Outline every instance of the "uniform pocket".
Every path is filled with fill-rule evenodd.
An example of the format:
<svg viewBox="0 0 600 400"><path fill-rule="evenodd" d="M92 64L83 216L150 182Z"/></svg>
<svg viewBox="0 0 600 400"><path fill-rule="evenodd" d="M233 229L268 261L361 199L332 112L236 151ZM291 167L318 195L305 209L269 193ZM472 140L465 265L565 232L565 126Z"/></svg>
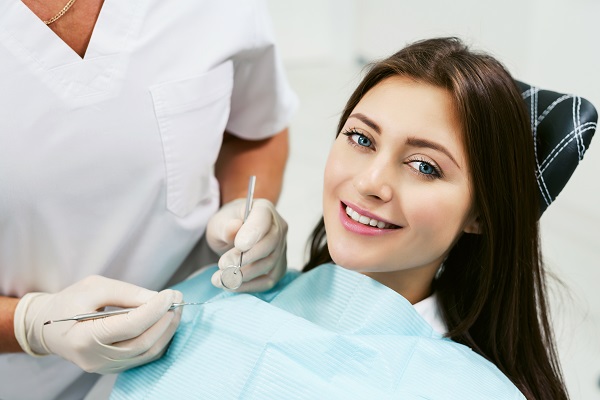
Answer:
<svg viewBox="0 0 600 400"><path fill-rule="evenodd" d="M150 88L162 142L166 168L167 208L176 215L182 217L188 214L203 200L210 196L210 181L213 175L213 167L218 155L230 110L230 100L233 87L233 65L230 60L201 75L157 85Z"/></svg>

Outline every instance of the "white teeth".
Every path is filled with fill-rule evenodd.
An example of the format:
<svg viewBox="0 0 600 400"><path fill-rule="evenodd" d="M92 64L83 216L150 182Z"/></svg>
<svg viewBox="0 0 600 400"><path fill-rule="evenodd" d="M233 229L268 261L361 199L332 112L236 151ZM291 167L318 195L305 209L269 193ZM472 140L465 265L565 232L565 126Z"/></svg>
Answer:
<svg viewBox="0 0 600 400"><path fill-rule="evenodd" d="M377 227L381 229L391 226L384 222L364 216L355 211L348 206L347 205L346 210L347 215L351 217L354 220L360 223L365 225L369 225L373 227Z"/></svg>

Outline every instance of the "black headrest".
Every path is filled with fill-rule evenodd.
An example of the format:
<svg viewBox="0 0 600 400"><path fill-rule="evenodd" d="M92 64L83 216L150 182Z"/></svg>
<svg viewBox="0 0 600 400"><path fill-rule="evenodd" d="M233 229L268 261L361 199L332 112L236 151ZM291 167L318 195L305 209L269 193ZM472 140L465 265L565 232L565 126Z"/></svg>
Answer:
<svg viewBox="0 0 600 400"><path fill-rule="evenodd" d="M598 117L597 111L591 103L585 99L577 96L544 90L534 87L522 82L517 81L529 111L535 147L536 163L536 176L540 193L540 214L544 212L561 191L571 176L589 146L596 129Z"/></svg>

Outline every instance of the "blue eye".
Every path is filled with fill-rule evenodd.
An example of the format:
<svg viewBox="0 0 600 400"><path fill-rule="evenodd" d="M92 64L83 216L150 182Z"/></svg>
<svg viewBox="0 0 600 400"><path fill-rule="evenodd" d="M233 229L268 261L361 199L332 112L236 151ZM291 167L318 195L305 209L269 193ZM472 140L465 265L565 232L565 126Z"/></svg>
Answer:
<svg viewBox="0 0 600 400"><path fill-rule="evenodd" d="M408 165L419 173L426 178L431 179L441 178L443 175L440 169L436 166L429 162L422 160L412 160L408 162Z"/></svg>
<svg viewBox="0 0 600 400"><path fill-rule="evenodd" d="M353 140L358 144L365 147L370 147L372 143L371 142L366 136L359 134L358 134L353 135L353 136ZM354 136L358 136L356 139Z"/></svg>
<svg viewBox="0 0 600 400"><path fill-rule="evenodd" d="M361 148L373 148L374 144L372 140L366 135L354 129L346 131L340 133L344 135L348 138L348 143L354 146Z"/></svg>
<svg viewBox="0 0 600 400"><path fill-rule="evenodd" d="M420 162L419 167L419 171L424 174L429 175L433 174L436 172L432 165L429 164L425 162Z"/></svg>

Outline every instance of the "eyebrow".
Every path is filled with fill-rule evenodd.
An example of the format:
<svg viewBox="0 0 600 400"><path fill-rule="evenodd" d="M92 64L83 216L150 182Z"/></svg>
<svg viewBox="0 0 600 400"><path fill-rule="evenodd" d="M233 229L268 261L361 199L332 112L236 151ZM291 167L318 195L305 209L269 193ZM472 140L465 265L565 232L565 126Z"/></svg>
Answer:
<svg viewBox="0 0 600 400"><path fill-rule="evenodd" d="M460 169L459 165L448 150L443 146L435 142L430 141L422 138L409 137L406 141L406 144L414 147L425 148L429 148L443 153Z"/></svg>
<svg viewBox="0 0 600 400"><path fill-rule="evenodd" d="M375 133L381 134L381 129L377 123L376 123L365 115L361 113L353 113L347 118L357 118L371 128L377 132Z"/></svg>
<svg viewBox="0 0 600 400"><path fill-rule="evenodd" d="M435 142L420 138L410 137L406 140L406 144L414 147L423 148L429 148L439 152L444 153L460 170L460 166L448 150L443 146ZM347 118L354 118L358 119L374 130L376 133L381 134L381 129L377 123L365 115L361 113L353 113Z"/></svg>

